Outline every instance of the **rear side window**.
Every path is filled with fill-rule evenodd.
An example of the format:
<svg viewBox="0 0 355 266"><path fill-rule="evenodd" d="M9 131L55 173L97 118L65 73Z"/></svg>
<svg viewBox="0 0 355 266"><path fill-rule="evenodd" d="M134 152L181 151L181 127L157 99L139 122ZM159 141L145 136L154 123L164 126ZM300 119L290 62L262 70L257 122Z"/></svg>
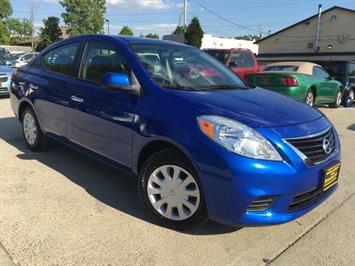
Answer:
<svg viewBox="0 0 355 266"><path fill-rule="evenodd" d="M235 51L230 60L230 63L234 63L237 67L254 67L254 59L253 55L249 52L245 52Z"/></svg>
<svg viewBox="0 0 355 266"><path fill-rule="evenodd" d="M80 77L82 79L98 83L101 83L104 75L107 73L124 73L129 75L130 73L129 69L125 61L117 49L111 45L107 43L99 42L89 42L86 48L82 63Z"/></svg>
<svg viewBox="0 0 355 266"><path fill-rule="evenodd" d="M262 70L265 71L280 71L293 72L297 72L299 68L298 66L284 65L274 65L272 66L268 66Z"/></svg>
<svg viewBox="0 0 355 266"><path fill-rule="evenodd" d="M80 43L73 43L64 45L54 49L46 53L43 57L43 66L46 70L70 76L75 76L75 58L79 49Z"/></svg>

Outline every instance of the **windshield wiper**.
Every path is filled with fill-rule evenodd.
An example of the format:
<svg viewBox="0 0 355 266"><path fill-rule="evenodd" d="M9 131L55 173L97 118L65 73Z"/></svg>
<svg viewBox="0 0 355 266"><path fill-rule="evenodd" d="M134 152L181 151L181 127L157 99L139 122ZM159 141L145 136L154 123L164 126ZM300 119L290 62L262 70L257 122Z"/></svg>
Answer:
<svg viewBox="0 0 355 266"><path fill-rule="evenodd" d="M197 91L198 89L188 86L183 86L175 84L170 84L166 85L162 85L163 88L176 89L190 91Z"/></svg>
<svg viewBox="0 0 355 266"><path fill-rule="evenodd" d="M219 90L236 89L250 89L246 86L234 85L209 85L207 86L202 86L200 87L206 89Z"/></svg>

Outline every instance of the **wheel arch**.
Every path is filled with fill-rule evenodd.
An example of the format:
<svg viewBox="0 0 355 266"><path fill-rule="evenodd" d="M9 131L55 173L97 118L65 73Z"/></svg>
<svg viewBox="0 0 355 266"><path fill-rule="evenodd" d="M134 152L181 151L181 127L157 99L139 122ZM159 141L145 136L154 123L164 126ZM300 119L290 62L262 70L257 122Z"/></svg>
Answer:
<svg viewBox="0 0 355 266"><path fill-rule="evenodd" d="M35 111L32 104L28 101L24 100L19 104L18 113L18 118L21 122L22 116L23 113L26 108L27 107L31 108L33 111L34 113ZM35 114L36 116L36 113Z"/></svg>
<svg viewBox="0 0 355 266"><path fill-rule="evenodd" d="M196 171L196 166L191 158L190 154L182 147L178 144L173 141L165 139L154 139L156 140L152 140L144 145L139 152L134 164L133 165L133 170L137 175L139 172L144 164L150 157L159 152L166 149L170 149L175 151L180 154L191 163L191 165Z"/></svg>

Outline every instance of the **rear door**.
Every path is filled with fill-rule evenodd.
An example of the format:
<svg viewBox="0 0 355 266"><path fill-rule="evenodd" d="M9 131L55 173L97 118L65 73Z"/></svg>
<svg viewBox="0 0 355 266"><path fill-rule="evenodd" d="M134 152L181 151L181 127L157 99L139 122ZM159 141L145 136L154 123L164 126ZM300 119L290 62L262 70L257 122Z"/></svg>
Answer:
<svg viewBox="0 0 355 266"><path fill-rule="evenodd" d="M128 167L131 167L132 127L135 116L135 112L139 97L119 89L109 89L101 87L101 82L105 73L125 73L129 75L132 73L120 51L115 45L108 41L102 42L88 41L83 54L79 79L70 84L69 93L69 105L67 117L68 125L67 132L70 141Z"/></svg>
<svg viewBox="0 0 355 266"><path fill-rule="evenodd" d="M35 91L35 97L34 104L37 117L44 131L51 134L66 137L66 109L68 105L67 93L68 85L76 74L76 60L79 53L81 42L74 42L52 49L41 57L42 65L42 69L36 76L29 79L27 85L31 91Z"/></svg>

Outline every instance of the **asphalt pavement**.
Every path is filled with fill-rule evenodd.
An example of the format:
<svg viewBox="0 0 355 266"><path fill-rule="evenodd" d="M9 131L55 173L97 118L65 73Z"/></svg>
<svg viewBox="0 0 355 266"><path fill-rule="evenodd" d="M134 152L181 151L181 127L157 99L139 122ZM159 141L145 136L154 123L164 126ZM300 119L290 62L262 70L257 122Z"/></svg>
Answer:
<svg viewBox="0 0 355 266"><path fill-rule="evenodd" d="M332 109L325 107L321 109L335 125L341 138L342 148L342 166L338 190L324 203L308 214L292 222L283 225L254 228L235 228L209 222L200 228L185 232L177 232L154 225L143 212L137 197L135 181L112 168L59 144L53 145L48 151L37 153L28 150L22 136L19 123L11 111L8 98L0 98L0 265L183 265L262 265L266 264L289 265L317 265L355 265L355 170L354 166L355 154L355 108L346 108Z"/></svg>

